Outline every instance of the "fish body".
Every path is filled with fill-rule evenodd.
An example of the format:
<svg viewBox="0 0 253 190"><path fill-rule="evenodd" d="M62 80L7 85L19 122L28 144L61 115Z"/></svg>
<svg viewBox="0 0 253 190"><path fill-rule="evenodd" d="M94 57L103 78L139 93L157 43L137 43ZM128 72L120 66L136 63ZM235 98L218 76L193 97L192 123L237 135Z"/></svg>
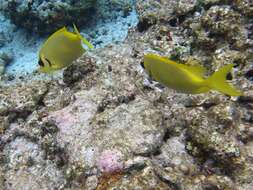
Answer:
<svg viewBox="0 0 253 190"><path fill-rule="evenodd" d="M148 54L144 56L144 63L143 65L148 74L155 80L166 86L175 90L179 92L190 94L196 94L203 93L207 92L211 90L216 90L225 94L232 96L239 96L243 94L230 85L226 81L226 75L230 72L233 67L233 64L229 64L222 68L207 79L205 77L206 69L199 65L193 65L191 66L183 64L180 64L167 58L163 57L153 54Z"/></svg>
<svg viewBox="0 0 253 190"><path fill-rule="evenodd" d="M70 65L72 62L82 55L85 51L86 50L82 47L82 43L84 43L87 47L92 48L94 47L85 39L85 38L81 36L74 24L75 33L70 32L64 27L60 29L51 35L42 46L39 52L39 59L40 71L49 73L63 68Z"/></svg>

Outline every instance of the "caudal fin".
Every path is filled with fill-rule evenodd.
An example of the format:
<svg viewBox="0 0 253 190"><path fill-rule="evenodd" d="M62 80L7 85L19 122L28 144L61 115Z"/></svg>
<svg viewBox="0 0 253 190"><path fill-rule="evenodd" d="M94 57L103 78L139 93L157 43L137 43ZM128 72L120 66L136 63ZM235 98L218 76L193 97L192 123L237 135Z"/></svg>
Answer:
<svg viewBox="0 0 253 190"><path fill-rule="evenodd" d="M82 41L89 49L93 49L94 47L89 41L80 34L75 24L73 24L74 29L76 34L79 36Z"/></svg>
<svg viewBox="0 0 253 190"><path fill-rule="evenodd" d="M243 93L236 89L227 82L226 81L226 77L229 72L230 72L233 67L233 64L230 64L223 67L212 75L206 81L208 85L211 89L216 90L222 93L232 96L241 96L242 94Z"/></svg>

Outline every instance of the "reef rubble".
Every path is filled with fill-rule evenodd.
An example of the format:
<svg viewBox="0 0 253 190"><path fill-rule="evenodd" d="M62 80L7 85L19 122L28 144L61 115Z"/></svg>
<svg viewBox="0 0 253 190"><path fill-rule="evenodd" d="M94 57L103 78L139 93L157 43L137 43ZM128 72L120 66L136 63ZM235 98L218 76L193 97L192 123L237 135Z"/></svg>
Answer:
<svg viewBox="0 0 253 190"><path fill-rule="evenodd" d="M74 190L78 189L97 190L123 189L206 190L251 190L253 185L253 87L252 48L253 44L252 31L252 1L227 1L219 0L201 1L187 0L173 1L137 0L137 10L140 16L138 26L129 30L128 36L124 42L93 50L84 55L63 71L62 78L50 79L33 79L25 77L18 82L11 84L1 83L0 90L0 189L12 190L25 189L61 189ZM227 79L244 92L244 96L235 98L214 92L197 95L182 94L149 82L140 65L143 55L148 52L153 52L185 62L190 58L196 59L211 73L225 64L234 63L236 67Z"/></svg>

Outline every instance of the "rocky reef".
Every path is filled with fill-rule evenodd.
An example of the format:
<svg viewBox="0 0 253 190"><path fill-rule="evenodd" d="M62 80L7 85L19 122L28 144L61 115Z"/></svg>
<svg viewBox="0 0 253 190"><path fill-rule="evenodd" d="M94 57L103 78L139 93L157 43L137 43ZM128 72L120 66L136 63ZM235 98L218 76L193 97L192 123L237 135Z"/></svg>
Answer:
<svg viewBox="0 0 253 190"><path fill-rule="evenodd" d="M253 3L247 0L239 1L210 0L206 1L192 0L169 1L137 0L136 5L140 20L136 28L130 29L127 37L124 42L110 45L90 51L64 70L62 78L48 79L25 77L12 84L2 81L0 88L0 189L12 190L25 189L63 189L74 190L78 189L97 190L123 189L206 190L251 190L253 185L253 86L252 49L253 45L252 30ZM170 89L149 83L140 65L143 60L143 55L148 52L154 52L186 63L188 59L196 59L211 73L226 64L234 62L235 68L227 78L232 83L243 91L244 96L235 98L214 92L197 95L180 94Z"/></svg>
<svg viewBox="0 0 253 190"><path fill-rule="evenodd" d="M60 27L74 23L81 24L87 21L88 16L90 11L96 2L96 0L92 0L72 1L71 0L65 1L56 1L56 2L52 0L48 1L42 1L38 0L34 1L4 0L0 1L1 8L10 18L14 24L21 26L33 31L40 33L48 33L54 31Z"/></svg>
<svg viewBox="0 0 253 190"><path fill-rule="evenodd" d="M64 0L55 1L53 0L45 1L37 0L33 1L5 0L0 0L0 8L11 20L15 24L22 27L34 32L41 34L46 34L51 33L63 26L71 25L74 23L78 25L82 25L86 24L91 19L95 17L102 17L108 20L108 15L112 18L116 16L115 13L120 13L118 12L122 11L126 17L132 9L132 0L120 1L116 1L104 0L100 1L94 0L80 0L82 1ZM113 11L117 8L117 12Z"/></svg>

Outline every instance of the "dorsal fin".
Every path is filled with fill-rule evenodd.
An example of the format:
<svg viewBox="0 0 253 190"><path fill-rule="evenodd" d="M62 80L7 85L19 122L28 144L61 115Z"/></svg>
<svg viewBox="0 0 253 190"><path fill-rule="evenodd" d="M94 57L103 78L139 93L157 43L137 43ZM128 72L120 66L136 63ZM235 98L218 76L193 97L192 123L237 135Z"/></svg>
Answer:
<svg viewBox="0 0 253 190"><path fill-rule="evenodd" d="M206 71L206 67L205 69L204 67L200 65L198 61L191 58L188 60L186 64L181 64L168 58L169 57L161 57L166 60L167 63L172 64L176 64L180 67L193 73L198 76L202 76L201 77L205 76Z"/></svg>
<svg viewBox="0 0 253 190"><path fill-rule="evenodd" d="M56 34L67 31L66 27L65 26L63 27L62 28L58 30L54 33L52 34Z"/></svg>
<svg viewBox="0 0 253 190"><path fill-rule="evenodd" d="M197 60L190 59L190 60L186 63L191 65L182 64L178 63L179 62L174 61L167 57L155 55L156 54L148 54L145 56L153 57L159 60L168 64L170 64L177 65L178 67L193 73L193 74L198 76L203 77L205 76L206 70L204 67L199 64Z"/></svg>
<svg viewBox="0 0 253 190"><path fill-rule="evenodd" d="M94 47L89 41L80 34L75 24L73 24L74 30L76 34L82 41L89 49L93 49Z"/></svg>
<svg viewBox="0 0 253 190"><path fill-rule="evenodd" d="M187 65L191 67L192 68L192 72L196 73L194 74L200 74L198 75L204 76L206 73L206 68L201 65L200 66L200 62L192 57L191 57L187 60L186 65Z"/></svg>
<svg viewBox="0 0 253 190"><path fill-rule="evenodd" d="M191 65L180 64L180 67L193 73L198 76L204 77L206 72L206 69L203 67L199 65L195 65L189 66Z"/></svg>
<svg viewBox="0 0 253 190"><path fill-rule="evenodd" d="M180 64L181 67L193 73L198 76L204 77L206 73L206 68L205 68L198 63L200 62L192 57L189 57L189 58L185 64Z"/></svg>

